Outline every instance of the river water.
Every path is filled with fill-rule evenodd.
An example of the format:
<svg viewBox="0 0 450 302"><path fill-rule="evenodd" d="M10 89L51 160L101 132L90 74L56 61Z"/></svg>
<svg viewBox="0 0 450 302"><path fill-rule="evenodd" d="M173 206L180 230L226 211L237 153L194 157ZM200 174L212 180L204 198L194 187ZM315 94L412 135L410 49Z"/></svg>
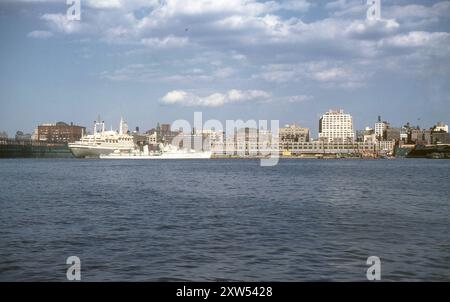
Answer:
<svg viewBox="0 0 450 302"><path fill-rule="evenodd" d="M370 255L381 258L381 276L383 281L450 281L450 161L417 159L406 160L282 160L276 167L260 167L258 160L219 160L125 161L57 159L42 160L28 159L0 160L0 281L66 281L67 257L74 256L80 257L82 280L89 281L365 281L368 267L366 260Z"/></svg>

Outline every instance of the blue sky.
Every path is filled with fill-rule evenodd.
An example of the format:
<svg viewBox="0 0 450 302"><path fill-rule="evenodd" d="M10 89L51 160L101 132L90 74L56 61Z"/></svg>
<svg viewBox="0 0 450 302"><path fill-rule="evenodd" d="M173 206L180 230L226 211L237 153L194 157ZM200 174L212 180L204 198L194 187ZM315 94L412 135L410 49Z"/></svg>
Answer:
<svg viewBox="0 0 450 302"><path fill-rule="evenodd" d="M317 133L319 116L331 108L342 108L353 115L356 129L372 126L378 115L397 126L410 122L428 128L439 121L450 122L450 1L406 1L382 0L382 20L366 21L366 0L310 1L203 0L164 1L148 0L81 0L81 21L69 21L66 17L66 0L30 0L16 1L0 0L0 130L13 134L18 130L30 132L40 123L63 121L89 126L99 114L108 124L117 127L122 114L131 126L149 129L159 122L172 122L177 119L192 120L194 111L203 111L204 119L278 119L282 124L295 122Z"/></svg>

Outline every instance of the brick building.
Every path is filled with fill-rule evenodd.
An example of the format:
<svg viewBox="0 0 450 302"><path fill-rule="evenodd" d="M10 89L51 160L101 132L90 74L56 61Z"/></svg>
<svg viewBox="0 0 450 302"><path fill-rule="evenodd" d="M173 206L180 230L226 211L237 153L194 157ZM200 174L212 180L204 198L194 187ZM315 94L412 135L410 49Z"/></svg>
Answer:
<svg viewBox="0 0 450 302"><path fill-rule="evenodd" d="M54 124L45 124L38 126L37 133L37 140L50 143L71 143L81 139L86 130L85 127L78 126L71 124L69 125L63 122L61 122Z"/></svg>

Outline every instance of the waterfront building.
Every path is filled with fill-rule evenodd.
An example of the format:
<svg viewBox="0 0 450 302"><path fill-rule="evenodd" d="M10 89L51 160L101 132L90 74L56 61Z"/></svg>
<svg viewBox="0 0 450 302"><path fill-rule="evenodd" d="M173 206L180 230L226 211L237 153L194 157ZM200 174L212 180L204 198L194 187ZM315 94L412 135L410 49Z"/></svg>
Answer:
<svg viewBox="0 0 450 302"><path fill-rule="evenodd" d="M383 155L392 153L394 148L394 142L389 142L385 141L381 142L376 141L358 142L336 142L338 141L330 142L322 140L318 140L316 141L306 142L297 144L296 147L289 151L289 155L296 156L307 156L330 155L355 156L371 157L383 154ZM280 150L281 156L286 153Z"/></svg>
<svg viewBox="0 0 450 302"><path fill-rule="evenodd" d="M0 132L0 140L3 140L8 139L8 134L5 132Z"/></svg>
<svg viewBox="0 0 450 302"><path fill-rule="evenodd" d="M247 156L252 155L258 155L258 129L254 128L250 128L246 127L247 128L238 129L235 136L236 144L236 151L238 155L243 155Z"/></svg>
<svg viewBox="0 0 450 302"><path fill-rule="evenodd" d="M162 124L160 127L160 132L161 136L171 135L171 125L169 124Z"/></svg>
<svg viewBox="0 0 450 302"><path fill-rule="evenodd" d="M377 145L379 154L380 153L384 153L388 154L389 153L393 153L394 148L396 143L395 140L382 140L377 142L378 146Z"/></svg>
<svg viewBox="0 0 450 302"><path fill-rule="evenodd" d="M405 126L404 126L400 128L400 141L403 143L407 143L408 141L408 131L409 131L407 127Z"/></svg>
<svg viewBox="0 0 450 302"><path fill-rule="evenodd" d="M37 129L37 140L42 142L53 143L72 143L81 139L87 129L84 127L73 125L72 123L69 125L63 122L59 122L55 124L47 124L39 125Z"/></svg>
<svg viewBox="0 0 450 302"><path fill-rule="evenodd" d="M443 132L447 133L449 132L448 129L448 125L441 122L440 122L434 127L434 131L437 132Z"/></svg>
<svg viewBox="0 0 450 302"><path fill-rule="evenodd" d="M434 132L432 135L432 144L450 144L450 133L444 132Z"/></svg>
<svg viewBox="0 0 450 302"><path fill-rule="evenodd" d="M434 144L439 143L443 143L447 141L446 136L447 133L443 131L437 132L436 132L433 128L429 130L411 129L409 132L409 142L413 144L424 145Z"/></svg>
<svg viewBox="0 0 450 302"><path fill-rule="evenodd" d="M170 124L161 124L160 126L158 122L157 131L158 137L161 138L162 141L166 143L171 143L174 137L181 133L183 131L176 131L178 132L172 131L171 126Z"/></svg>
<svg viewBox="0 0 450 302"><path fill-rule="evenodd" d="M212 129L208 129L196 130L196 134L199 135L203 136L204 139L208 139L209 140L211 144L215 144L222 143L224 142L225 134L225 132L223 131L216 131L213 127Z"/></svg>
<svg viewBox="0 0 450 302"><path fill-rule="evenodd" d="M397 142L401 140L401 129L399 128L395 128L387 127L385 131L385 135L383 137L385 140L390 141L397 141Z"/></svg>
<svg viewBox="0 0 450 302"><path fill-rule="evenodd" d="M149 145L149 136L145 134L141 134L137 131L133 131L130 135L132 136L134 144L141 149L143 148L143 146Z"/></svg>
<svg viewBox="0 0 450 302"><path fill-rule="evenodd" d="M295 124L291 124L293 125L287 125L284 127L279 129L279 135L280 141L282 141L288 143L305 142L309 142L310 140L310 129L308 128L304 128L300 127Z"/></svg>
<svg viewBox="0 0 450 302"><path fill-rule="evenodd" d="M259 129L246 127L246 128L235 129L233 133L222 140L215 141L211 145L211 151L216 155L227 155L250 156L268 155L274 150L278 150L278 146L274 137L270 131Z"/></svg>
<svg viewBox="0 0 450 302"><path fill-rule="evenodd" d="M271 131L259 129L257 133L258 137L258 155L265 155L269 154L275 149L279 149L279 136L273 135Z"/></svg>
<svg viewBox="0 0 450 302"><path fill-rule="evenodd" d="M356 133L356 141L359 142L365 142L370 140L371 141L375 141L375 138L374 129L370 128L371 127L366 127L365 130L357 130Z"/></svg>
<svg viewBox="0 0 450 302"><path fill-rule="evenodd" d="M303 128L294 124L292 125L287 125L284 127L279 129L279 147L285 154L289 154L293 149L297 148L299 143L310 142L310 128Z"/></svg>
<svg viewBox="0 0 450 302"><path fill-rule="evenodd" d="M157 123L157 125L156 129L152 129L147 133L152 134L156 132L158 143L171 144L173 140L175 137L183 132L181 128L179 131L172 131L171 126L170 124L163 124Z"/></svg>
<svg viewBox="0 0 450 302"><path fill-rule="evenodd" d="M152 132L154 133L148 134L148 142L150 146L157 146L159 142L158 139L158 137L157 132Z"/></svg>
<svg viewBox="0 0 450 302"><path fill-rule="evenodd" d="M376 138L379 140L383 140L385 137L385 132L389 126L389 124L385 121L381 121L381 116L378 116L378 120L375 124L375 128L374 129Z"/></svg>
<svg viewBox="0 0 450 302"><path fill-rule="evenodd" d="M419 137L420 139L422 135L422 131L420 129L416 128L409 128L408 131L408 138L407 142L410 144L415 144L419 143Z"/></svg>
<svg viewBox="0 0 450 302"><path fill-rule="evenodd" d="M25 133L21 131L17 131L15 135L15 140L18 141L31 141L32 139L32 135L30 134Z"/></svg>
<svg viewBox="0 0 450 302"><path fill-rule="evenodd" d="M370 132L364 135L363 138L362 142L366 143L369 142L374 143L378 141L378 140L374 132L372 132L374 131Z"/></svg>
<svg viewBox="0 0 450 302"><path fill-rule="evenodd" d="M189 149L194 150L199 152L204 151L210 151L210 145L209 138L205 137L194 129L190 132L183 132L180 128L180 132L176 133L178 134L172 138L170 144L178 148L185 149Z"/></svg>
<svg viewBox="0 0 450 302"><path fill-rule="evenodd" d="M351 115L346 113L342 109L338 111L336 110L331 110L326 113L320 118L319 125L319 139L323 141L330 142L353 142L354 140L355 134L353 130L353 120Z"/></svg>
<svg viewBox="0 0 450 302"><path fill-rule="evenodd" d="M220 153L223 153L225 149L226 145L226 135L224 131L216 131L213 127L212 129L208 129L196 130L197 135L202 137L204 147L202 148L205 150L215 150Z"/></svg>
<svg viewBox="0 0 450 302"><path fill-rule="evenodd" d="M34 141L38 141L38 128L35 128L35 129L31 137L32 140Z"/></svg>
<svg viewBox="0 0 450 302"><path fill-rule="evenodd" d="M236 155L237 153L237 130L235 129L233 133L228 135L224 134L224 136L223 141L217 141L212 143L211 150L213 154L220 155Z"/></svg>
<svg viewBox="0 0 450 302"><path fill-rule="evenodd" d="M407 142L410 144L424 145L435 144L446 144L450 143L450 136L448 132L446 132L448 126L442 123L438 123L438 125L428 130L421 130L419 127L413 128L406 124L405 128L407 129L408 137Z"/></svg>
<svg viewBox="0 0 450 302"><path fill-rule="evenodd" d="M365 131L363 130L356 130L356 133L355 138L356 142L362 142L364 137Z"/></svg>

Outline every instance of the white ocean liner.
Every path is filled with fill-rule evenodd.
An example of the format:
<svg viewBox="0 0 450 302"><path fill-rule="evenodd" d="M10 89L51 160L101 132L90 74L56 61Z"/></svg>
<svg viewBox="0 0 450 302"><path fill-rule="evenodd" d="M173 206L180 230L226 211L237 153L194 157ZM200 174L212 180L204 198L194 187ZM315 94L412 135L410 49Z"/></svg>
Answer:
<svg viewBox="0 0 450 302"><path fill-rule="evenodd" d="M105 123L96 122L94 125L94 132L90 135L83 135L80 141L69 144L69 149L75 157L80 158L92 157L97 158L103 155L107 155L119 150L119 152L130 152L134 150L135 146L133 136L127 134L128 131L126 123L121 119L119 128L119 132L111 130L112 131L105 131ZM97 126L101 124L101 131L97 131Z"/></svg>

